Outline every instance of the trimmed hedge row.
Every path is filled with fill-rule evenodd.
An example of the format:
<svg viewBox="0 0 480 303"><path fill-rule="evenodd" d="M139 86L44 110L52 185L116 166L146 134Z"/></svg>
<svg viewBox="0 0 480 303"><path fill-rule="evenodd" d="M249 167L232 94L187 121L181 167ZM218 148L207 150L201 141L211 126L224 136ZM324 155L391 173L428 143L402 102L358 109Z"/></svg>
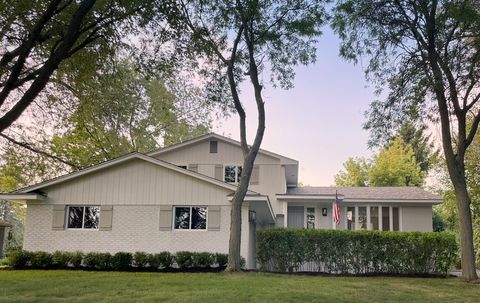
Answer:
<svg viewBox="0 0 480 303"><path fill-rule="evenodd" d="M311 271L339 274L401 274L412 275L447 274L457 259L457 245L454 235L445 233L429 232L425 233L415 232L359 231L329 230L312 229L286 229L272 228L257 230L257 258L261 270L278 272Z"/></svg>
<svg viewBox="0 0 480 303"><path fill-rule="evenodd" d="M137 252L133 254L126 252L119 252L113 255L106 253L92 252L84 254L81 252L59 252L49 253L40 251L34 252L30 252L22 250L18 250L11 253L8 258L9 266L16 269L33 268L45 269L66 268L101 270L117 270L121 271L136 270L167 270L176 267L182 270L216 268L220 269L226 267L228 254L201 252L192 252L184 251L173 254L166 252L162 252L155 254L149 254L142 252Z"/></svg>

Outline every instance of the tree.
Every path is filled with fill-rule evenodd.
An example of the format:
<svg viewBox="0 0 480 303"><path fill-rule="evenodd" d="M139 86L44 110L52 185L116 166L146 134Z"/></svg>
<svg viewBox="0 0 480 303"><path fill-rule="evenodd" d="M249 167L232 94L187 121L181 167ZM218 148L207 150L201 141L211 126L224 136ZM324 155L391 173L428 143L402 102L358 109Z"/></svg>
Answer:
<svg viewBox="0 0 480 303"><path fill-rule="evenodd" d="M358 186L363 187L367 186L369 182L368 177L371 165L366 159L362 158L349 158L343 165L343 169L335 175L335 184L338 186Z"/></svg>
<svg viewBox="0 0 480 303"><path fill-rule="evenodd" d="M336 186L422 186L425 175L420 166L417 162L412 147L404 143L401 138L395 138L392 142L390 146L384 148L370 160L360 158L356 159L350 158L344 164L344 170L340 171L335 177Z"/></svg>
<svg viewBox="0 0 480 303"><path fill-rule="evenodd" d="M476 261L477 267L480 267L480 136L476 136L465 156L466 179L469 192L471 196L471 203L470 207L472 214L472 218L474 245L476 253ZM448 175L448 171L444 158L437 166L437 184L436 189L444 198L444 203L435 207L435 212L443 221L446 229L458 233L459 227L459 218L456 203L455 194L452 183ZM472 123L468 120L467 125Z"/></svg>
<svg viewBox="0 0 480 303"><path fill-rule="evenodd" d="M404 144L400 138L398 138L393 140L391 146L380 151L378 155L374 157L373 163L369 173L369 185L376 186L422 186L423 184L424 176L419 165L415 160L415 156L411 147Z"/></svg>
<svg viewBox="0 0 480 303"><path fill-rule="evenodd" d="M340 52L343 57L354 62L361 56L368 56L367 77L380 88L386 83L389 90L384 99L372 102L368 120L379 129L387 129L408 119L426 121L440 122L443 150L450 178L454 188L460 222L460 236L463 276L467 281L477 280L472 228L471 201L466 182L465 163L465 155L475 136L480 122L478 103L480 99L480 15L479 4L477 0L457 1L432 1L341 0L335 6L332 26L342 40ZM466 123L468 117L472 119L472 126L468 130Z"/></svg>
<svg viewBox="0 0 480 303"><path fill-rule="evenodd" d="M0 52L0 107L2 114L0 118L0 133L12 125L33 102L47 86L52 76L57 71L56 77L63 78L71 78L83 69L81 65L96 59L100 53L104 53L111 51L112 45L120 42L119 33L125 35L128 28L127 19L146 14L139 14L146 6L143 1L122 1L88 0L77 1L65 0L46 0L36 1L22 0L20 1L0 1L0 30L2 45ZM113 27L121 22L123 26ZM68 61L77 58L76 62ZM62 64L67 62L71 65ZM67 69L68 75L64 73Z"/></svg>
<svg viewBox="0 0 480 303"><path fill-rule="evenodd" d="M207 133L210 126L209 113L210 107L201 102L202 93L192 87L182 87L182 91L193 90L190 97L183 96L182 101L168 89L163 81L156 79L149 79L135 70L133 66L126 62L118 62L116 68L111 68L87 81L79 89L69 88L78 100L70 102L80 104L66 120L59 123L55 129L68 129L63 133L56 133L51 140L51 149L48 153L63 159L76 169L87 167L97 163L112 159L133 151L146 152L165 146L181 142L190 138ZM185 108L183 102L189 102L189 107Z"/></svg>
<svg viewBox="0 0 480 303"><path fill-rule="evenodd" d="M211 96L224 102L237 113L240 120L240 141L244 159L242 174L240 181L232 199L228 270L233 271L240 271L241 213L243 201L246 194L254 162L262 141L265 129L265 111L262 93L265 84L261 75L266 74L274 84L286 88L291 87L294 74L294 66L298 64L307 64L315 60L316 52L315 44L326 15L322 1L306 1L302 0L286 1L260 1L256 0L218 1L185 1L179 0L171 8L179 15L169 22L171 28L176 28L179 35L186 35L186 47L194 46L193 54L200 58L203 77L209 79L213 85L209 85ZM246 112L239 94L239 85L248 78L254 95L258 119L255 137L251 145L247 143L246 124Z"/></svg>
<svg viewBox="0 0 480 303"><path fill-rule="evenodd" d="M395 138L401 138L405 144L411 146L415 155L415 158L424 173L428 173L431 168L435 165L438 158L439 153L435 147L431 139L431 135L425 135L426 126L417 122L408 121L401 124L400 123L398 128L393 125L391 126L396 128L392 130L381 131L383 128L376 128L374 123L377 122L369 120L364 126L366 129L370 131L370 137L368 143L369 147L388 147Z"/></svg>

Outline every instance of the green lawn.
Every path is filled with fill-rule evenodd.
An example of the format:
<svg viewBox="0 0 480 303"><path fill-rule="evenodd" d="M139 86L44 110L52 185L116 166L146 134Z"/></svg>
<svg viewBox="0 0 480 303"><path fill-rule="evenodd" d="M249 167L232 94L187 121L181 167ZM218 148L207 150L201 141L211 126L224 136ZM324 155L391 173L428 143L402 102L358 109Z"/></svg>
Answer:
<svg viewBox="0 0 480 303"><path fill-rule="evenodd" d="M480 284L467 284L456 278L443 279L439 278L345 277L296 276L256 273L243 273L239 274L211 273L186 274L180 273L134 273L30 270L20 271L0 270L0 302L198 302L202 303L217 302L381 302L480 302Z"/></svg>

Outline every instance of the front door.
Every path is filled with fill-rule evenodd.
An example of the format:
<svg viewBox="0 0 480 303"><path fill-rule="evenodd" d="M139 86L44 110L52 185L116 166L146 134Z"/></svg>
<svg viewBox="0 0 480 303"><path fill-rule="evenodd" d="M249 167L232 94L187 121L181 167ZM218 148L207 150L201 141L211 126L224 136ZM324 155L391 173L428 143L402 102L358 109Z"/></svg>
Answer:
<svg viewBox="0 0 480 303"><path fill-rule="evenodd" d="M287 225L288 227L299 228L304 228L304 207L302 206L288 206L288 214Z"/></svg>

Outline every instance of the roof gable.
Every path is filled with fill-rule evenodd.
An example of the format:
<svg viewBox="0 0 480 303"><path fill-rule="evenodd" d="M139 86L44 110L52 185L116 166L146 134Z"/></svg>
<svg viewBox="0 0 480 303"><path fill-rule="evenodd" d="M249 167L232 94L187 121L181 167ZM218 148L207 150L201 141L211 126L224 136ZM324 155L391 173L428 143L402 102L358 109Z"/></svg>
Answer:
<svg viewBox="0 0 480 303"><path fill-rule="evenodd" d="M240 142L230 138L213 133L210 133L205 135L194 138L190 140L154 151L147 153L148 156L153 157L160 154L165 153L192 145L201 142L213 139L234 145L240 147ZM259 153L281 160L281 164L291 164L298 165L298 161L263 149L259 149Z"/></svg>
<svg viewBox="0 0 480 303"><path fill-rule="evenodd" d="M193 177L223 188L233 191L237 189L236 185L231 184L185 169L164 161L157 159L135 152L89 167L66 175L65 175L17 190L15 193L26 193L39 190L48 187L66 182L73 179L88 175L93 173L134 159L138 159L175 171L179 173ZM248 194L257 194L257 193L249 190Z"/></svg>

